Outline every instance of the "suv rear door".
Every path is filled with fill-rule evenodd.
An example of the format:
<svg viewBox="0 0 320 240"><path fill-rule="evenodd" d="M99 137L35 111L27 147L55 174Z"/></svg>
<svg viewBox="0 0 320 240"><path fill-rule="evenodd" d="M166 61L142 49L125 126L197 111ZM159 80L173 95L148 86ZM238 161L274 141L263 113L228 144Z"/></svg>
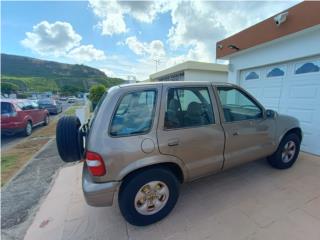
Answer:
<svg viewBox="0 0 320 240"><path fill-rule="evenodd" d="M189 179L194 179L221 170L223 162L224 138L224 132L220 124L219 115L217 111L217 104L215 100L212 86L209 84L182 84L176 83L176 85L169 84L164 86L162 94L161 108L159 118L157 133L159 149L162 154L166 154L174 156L180 159L184 162L189 173Z"/></svg>

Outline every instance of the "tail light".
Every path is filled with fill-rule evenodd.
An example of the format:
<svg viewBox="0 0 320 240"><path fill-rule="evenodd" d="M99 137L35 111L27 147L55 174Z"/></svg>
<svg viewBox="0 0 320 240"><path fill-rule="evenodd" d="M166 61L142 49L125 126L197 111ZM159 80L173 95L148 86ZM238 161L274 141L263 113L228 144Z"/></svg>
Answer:
<svg viewBox="0 0 320 240"><path fill-rule="evenodd" d="M101 176L105 175L106 171L106 170L103 159L99 154L93 152L87 151L86 154L86 163L87 165L89 170L93 176Z"/></svg>

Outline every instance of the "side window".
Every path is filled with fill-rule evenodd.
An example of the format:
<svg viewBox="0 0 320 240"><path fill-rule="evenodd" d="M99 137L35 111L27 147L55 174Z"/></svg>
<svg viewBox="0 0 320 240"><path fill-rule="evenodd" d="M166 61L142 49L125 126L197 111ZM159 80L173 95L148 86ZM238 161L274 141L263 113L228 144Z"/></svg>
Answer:
<svg viewBox="0 0 320 240"><path fill-rule="evenodd" d="M127 136L147 133L151 129L153 121L156 102L156 90L147 90L145 91L138 91L129 93L122 97L113 117L111 124L110 133L111 136Z"/></svg>
<svg viewBox="0 0 320 240"><path fill-rule="evenodd" d="M258 105L250 98L246 94L235 88L229 87L218 87L218 92L219 96L222 106L224 114L225 120L226 122L243 121L241 120L257 119L262 118L262 111Z"/></svg>
<svg viewBox="0 0 320 240"><path fill-rule="evenodd" d="M1 114L9 114L15 111L14 110L14 109L11 103L5 102L1 102Z"/></svg>
<svg viewBox="0 0 320 240"><path fill-rule="evenodd" d="M168 90L166 111L165 114L165 120L164 127L167 129L171 129L178 128L199 126L206 125L214 123L214 117L211 100L210 98L208 89L204 87L187 87L183 88L172 88Z"/></svg>

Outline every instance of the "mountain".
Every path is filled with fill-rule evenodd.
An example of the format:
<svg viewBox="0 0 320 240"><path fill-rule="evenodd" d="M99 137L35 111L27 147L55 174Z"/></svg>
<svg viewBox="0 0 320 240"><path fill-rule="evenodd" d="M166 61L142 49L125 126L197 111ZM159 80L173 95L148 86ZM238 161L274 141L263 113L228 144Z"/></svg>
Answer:
<svg viewBox="0 0 320 240"><path fill-rule="evenodd" d="M23 56L5 54L1 54L1 82L9 82L17 85L21 91L57 91L67 87L68 88L75 88L81 91L87 91L93 84L102 84L108 87L124 83L124 80L119 78L112 78L105 75L105 73L99 70L85 65L73 64L68 64L51 61L42 60Z"/></svg>

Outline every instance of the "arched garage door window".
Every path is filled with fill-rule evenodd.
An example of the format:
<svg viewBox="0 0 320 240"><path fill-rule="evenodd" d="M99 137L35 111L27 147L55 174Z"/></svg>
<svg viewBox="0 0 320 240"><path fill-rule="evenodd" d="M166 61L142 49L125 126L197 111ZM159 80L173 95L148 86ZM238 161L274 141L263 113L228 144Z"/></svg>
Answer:
<svg viewBox="0 0 320 240"><path fill-rule="evenodd" d="M296 74L300 74L311 73L320 72L320 64L315 61L313 62L310 61L310 62L301 63L296 65L295 75Z"/></svg>
<svg viewBox="0 0 320 240"><path fill-rule="evenodd" d="M267 78L278 77L284 76L285 72L283 68L284 67L274 67L270 69L269 70L267 73Z"/></svg>
<svg viewBox="0 0 320 240"><path fill-rule="evenodd" d="M259 79L259 74L258 73L254 71L251 71L247 73L245 77L245 80L250 80Z"/></svg>

